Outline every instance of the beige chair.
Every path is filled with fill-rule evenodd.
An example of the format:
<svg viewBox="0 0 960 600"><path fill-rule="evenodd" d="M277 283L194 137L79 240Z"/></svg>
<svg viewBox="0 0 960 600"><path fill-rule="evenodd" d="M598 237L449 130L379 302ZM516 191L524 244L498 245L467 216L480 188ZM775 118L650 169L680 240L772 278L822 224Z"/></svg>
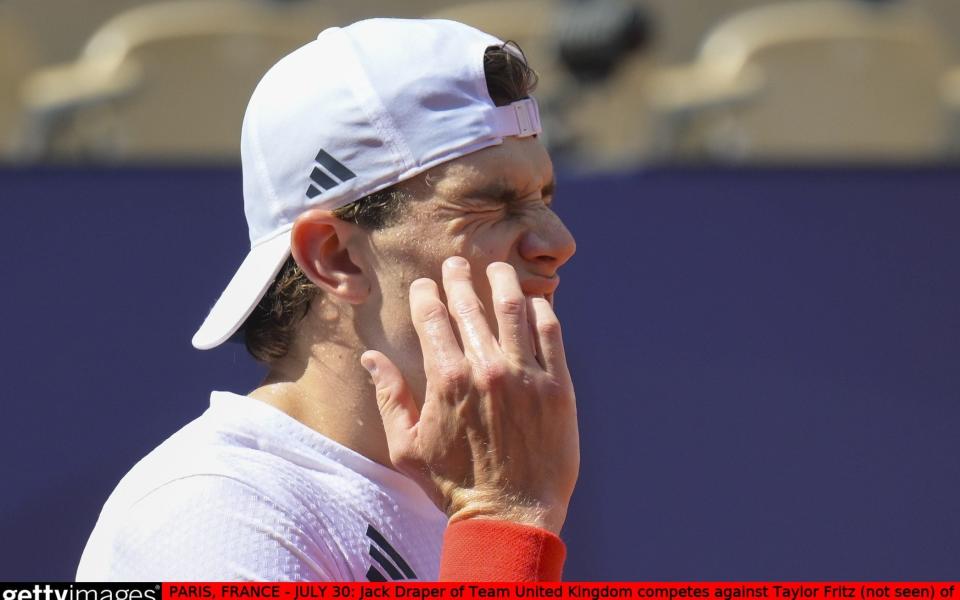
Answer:
<svg viewBox="0 0 960 600"><path fill-rule="evenodd" d="M808 161L851 160L919 160L939 156L948 145L946 117L941 100L941 78L952 58L939 30L924 14L902 5L873 7L851 0L809 0L758 7L741 13L720 24L707 36L694 63L662 70L650 81L649 99L658 116L660 150L663 156L728 160Z"/></svg>
<svg viewBox="0 0 960 600"><path fill-rule="evenodd" d="M246 0L182 0L143 5L114 17L94 34L75 63L44 69L30 77L21 90L31 126L21 150L27 155L60 158L87 158L109 160L175 160L190 159L235 160L239 155L239 132L246 103L261 75L283 55L314 38L319 31L336 23L324 9L280 6Z"/></svg>
<svg viewBox="0 0 960 600"><path fill-rule="evenodd" d="M22 110L18 93L19 87L25 78L38 62L36 51L23 29L10 12L0 5L0 160L10 160L20 135Z"/></svg>
<svg viewBox="0 0 960 600"><path fill-rule="evenodd" d="M947 159L960 160L960 66L954 66L945 73L941 80L941 91L944 104L949 116L948 128L950 139L950 146Z"/></svg>
<svg viewBox="0 0 960 600"><path fill-rule="evenodd" d="M559 83L559 70L550 40L553 22L553 12L556 2L549 0L482 0L450 6L428 14L424 18L448 19L462 22L487 32L501 39L515 42L521 47L531 63L542 76L541 94L547 93Z"/></svg>
<svg viewBox="0 0 960 600"><path fill-rule="evenodd" d="M423 18L449 19L468 24L505 40L512 40L521 44L542 42L551 31L552 13L555 3L550 0L481 0L446 7L428 14Z"/></svg>
<svg viewBox="0 0 960 600"><path fill-rule="evenodd" d="M555 12L561 4L556 0L485 0L446 8L427 16L434 18L447 18L467 23L504 39L516 41L521 46L540 76L537 95L546 111L559 102L564 105L562 124L555 120L549 121L545 136L547 142L575 143L575 155L564 157L575 162L577 167L587 171L624 168L635 165L648 152L649 138L646 131L648 112L639 107L637 90L643 87L650 69L651 60L645 55L630 58L614 72L608 80L582 88L559 63L554 36Z"/></svg>

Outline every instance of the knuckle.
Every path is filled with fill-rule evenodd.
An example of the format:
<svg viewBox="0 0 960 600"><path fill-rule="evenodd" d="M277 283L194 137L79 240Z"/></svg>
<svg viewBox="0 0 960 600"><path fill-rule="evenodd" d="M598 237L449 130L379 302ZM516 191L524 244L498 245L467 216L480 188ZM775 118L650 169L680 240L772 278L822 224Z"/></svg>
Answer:
<svg viewBox="0 0 960 600"><path fill-rule="evenodd" d="M443 384L452 387L459 387L465 384L469 379L469 370L461 365L453 363L446 363L438 365L438 373Z"/></svg>
<svg viewBox="0 0 960 600"><path fill-rule="evenodd" d="M559 382L553 379L549 379L541 384L540 388L542 396L549 399L561 398L567 395L567 388Z"/></svg>
<svg viewBox="0 0 960 600"><path fill-rule="evenodd" d="M537 322L537 329L540 334L549 337L560 337L562 334L560 322L555 318L545 318Z"/></svg>
<svg viewBox="0 0 960 600"><path fill-rule="evenodd" d="M497 361L483 363L476 366L475 371L477 383L487 389L498 386L504 382L507 377L509 370L507 366L501 362Z"/></svg>
<svg viewBox="0 0 960 600"><path fill-rule="evenodd" d="M424 322L434 322L448 319L448 313L441 301L434 301L432 302L424 302L418 309L419 318Z"/></svg>
<svg viewBox="0 0 960 600"><path fill-rule="evenodd" d="M497 298L495 301L497 309L502 314L514 316L518 316L522 314L525 308L525 300L523 297L510 295L505 295Z"/></svg>
<svg viewBox="0 0 960 600"><path fill-rule="evenodd" d="M459 315L466 316L472 316L482 314L483 308L479 300L475 298L458 299L454 304L454 308Z"/></svg>
<svg viewBox="0 0 960 600"><path fill-rule="evenodd" d="M378 404L383 407L387 406L392 396L392 390L388 387L381 388L377 388L375 391L376 400Z"/></svg>

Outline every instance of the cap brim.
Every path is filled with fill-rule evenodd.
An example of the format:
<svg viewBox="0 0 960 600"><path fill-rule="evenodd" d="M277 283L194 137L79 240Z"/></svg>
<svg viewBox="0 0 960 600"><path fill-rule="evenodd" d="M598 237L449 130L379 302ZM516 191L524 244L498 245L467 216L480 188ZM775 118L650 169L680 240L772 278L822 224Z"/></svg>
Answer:
<svg viewBox="0 0 960 600"><path fill-rule="evenodd" d="M192 345L199 350L213 349L229 339L244 323L272 283L290 254L290 232L285 232L252 248L201 326L192 339Z"/></svg>

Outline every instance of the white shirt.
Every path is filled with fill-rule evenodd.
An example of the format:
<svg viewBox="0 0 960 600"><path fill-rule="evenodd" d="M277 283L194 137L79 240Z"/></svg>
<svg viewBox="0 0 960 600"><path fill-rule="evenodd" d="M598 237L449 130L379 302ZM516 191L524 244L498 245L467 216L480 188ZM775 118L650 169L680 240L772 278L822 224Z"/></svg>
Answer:
<svg viewBox="0 0 960 600"><path fill-rule="evenodd" d="M216 580L436 580L446 518L413 481L325 437L268 404L228 392L212 392L210 408L137 463L121 481L107 501L82 556L76 580L144 580L167 581Z"/></svg>

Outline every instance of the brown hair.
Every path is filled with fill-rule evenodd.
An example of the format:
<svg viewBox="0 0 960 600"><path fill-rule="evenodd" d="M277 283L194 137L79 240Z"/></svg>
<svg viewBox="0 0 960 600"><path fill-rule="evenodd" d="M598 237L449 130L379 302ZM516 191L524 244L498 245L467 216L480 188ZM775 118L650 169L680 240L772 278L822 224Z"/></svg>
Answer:
<svg viewBox="0 0 960 600"><path fill-rule="evenodd" d="M297 326L306 314L312 301L321 292L303 272L291 255L287 260L270 287L243 326L244 341L250 354L260 361L269 363L286 355L293 340ZM484 57L485 76L488 92L495 105L502 106L529 96L536 87L538 75L528 66L521 49L513 42L487 48ZM368 230L378 230L389 226L397 221L409 196L396 185L360 199L333 211L335 217Z"/></svg>

